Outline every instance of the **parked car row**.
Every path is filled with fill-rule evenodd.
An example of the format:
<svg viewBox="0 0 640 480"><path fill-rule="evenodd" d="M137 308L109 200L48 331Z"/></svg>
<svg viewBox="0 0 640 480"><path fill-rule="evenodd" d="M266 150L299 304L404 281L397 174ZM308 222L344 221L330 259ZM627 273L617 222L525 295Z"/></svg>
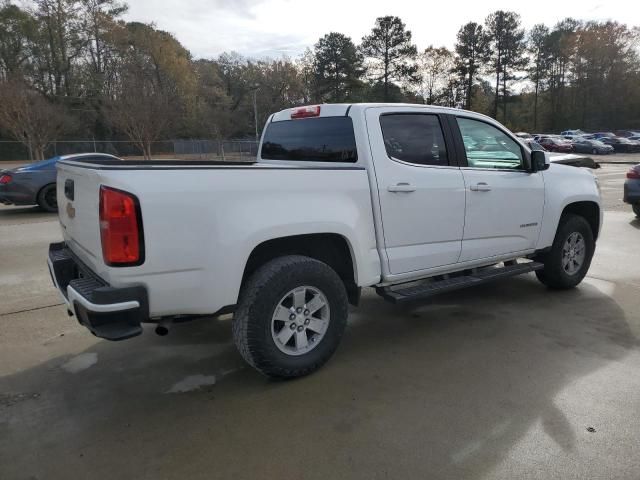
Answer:
<svg viewBox="0 0 640 480"><path fill-rule="evenodd" d="M576 129L574 130L566 130L559 134L531 134L524 132L519 132L515 134L526 143L535 142L537 149L541 148L547 151L563 153L587 153L595 155L603 155L617 152L624 153L633 153L640 152L640 132L631 130L621 130L614 132L603 132L589 133Z"/></svg>

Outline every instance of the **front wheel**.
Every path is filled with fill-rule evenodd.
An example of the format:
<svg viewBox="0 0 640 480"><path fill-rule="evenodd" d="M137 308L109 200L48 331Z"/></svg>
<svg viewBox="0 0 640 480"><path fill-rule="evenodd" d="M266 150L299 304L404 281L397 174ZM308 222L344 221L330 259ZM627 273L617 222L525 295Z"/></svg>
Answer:
<svg viewBox="0 0 640 480"><path fill-rule="evenodd" d="M536 271L537 278L548 287L556 289L566 289L576 287L583 279L588 271L595 249L595 243L590 225L583 217L572 214L565 214L561 218L551 250L536 259L544 264L544 269Z"/></svg>
<svg viewBox="0 0 640 480"><path fill-rule="evenodd" d="M637 204L633 204L632 207L633 211L636 216L636 217L640 218L640 203L635 203Z"/></svg>
<svg viewBox="0 0 640 480"><path fill-rule="evenodd" d="M348 313L348 300L343 282L333 269L321 262L308 257L292 255L275 259L258 269L247 282L243 288L233 323L233 334L236 345L244 359L260 372L270 377L281 378L293 378L307 375L318 369L333 355L339 344L345 329Z"/></svg>
<svg viewBox="0 0 640 480"><path fill-rule="evenodd" d="M592 149L592 154L595 155L598 153L597 149L593 148L595 149Z"/></svg>
<svg viewBox="0 0 640 480"><path fill-rule="evenodd" d="M41 189L37 196L37 202L41 209L45 210L44 211L53 213L58 211L57 199L56 194L56 184L49 184Z"/></svg>

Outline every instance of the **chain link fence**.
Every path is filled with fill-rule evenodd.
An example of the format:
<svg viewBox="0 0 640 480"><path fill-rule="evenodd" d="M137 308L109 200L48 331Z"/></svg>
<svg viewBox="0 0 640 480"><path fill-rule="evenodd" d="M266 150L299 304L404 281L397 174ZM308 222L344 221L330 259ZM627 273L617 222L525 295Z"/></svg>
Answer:
<svg viewBox="0 0 640 480"><path fill-rule="evenodd" d="M153 142L151 148L153 159L240 161L252 161L257 157L258 142L251 140L221 140L182 139ZM52 142L46 150L45 158L68 154L97 152L111 154L126 159L143 159L142 151L133 143L125 141L71 140ZM0 141L0 161L31 161L28 148L19 142L11 141Z"/></svg>

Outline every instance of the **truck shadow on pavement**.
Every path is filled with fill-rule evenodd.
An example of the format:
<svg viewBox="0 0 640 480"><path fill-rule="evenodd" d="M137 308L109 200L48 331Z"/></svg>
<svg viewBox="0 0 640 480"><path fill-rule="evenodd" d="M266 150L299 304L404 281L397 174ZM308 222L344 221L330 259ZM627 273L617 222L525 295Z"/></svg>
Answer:
<svg viewBox="0 0 640 480"><path fill-rule="evenodd" d="M476 478L487 474L511 456L519 441L531 434L546 446L520 453L517 462L526 472L547 465L547 455L570 459L581 443L596 438L600 418L589 410L593 399L578 403L562 394L568 388L588 391L587 376L639 349L640 343L631 330L615 295L594 281L568 292L549 292L529 276L499 282L404 307L392 306L367 290L360 307L354 310L343 343L334 358L313 376L290 382L271 382L245 366L231 341L230 320L207 320L175 327L168 337L155 337L150 329L142 336L120 344L100 341L82 353L54 358L37 366L0 379L0 451L5 459L0 466L0 478L310 478L327 479L350 478Z"/></svg>

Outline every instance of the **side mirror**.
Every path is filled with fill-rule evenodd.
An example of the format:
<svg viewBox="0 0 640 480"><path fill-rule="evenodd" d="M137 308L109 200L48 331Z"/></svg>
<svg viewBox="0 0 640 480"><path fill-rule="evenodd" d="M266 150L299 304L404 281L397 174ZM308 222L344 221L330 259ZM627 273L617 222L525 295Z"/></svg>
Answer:
<svg viewBox="0 0 640 480"><path fill-rule="evenodd" d="M531 153L531 162L530 171L533 173L544 170L549 169L550 163L545 152L538 150L533 150Z"/></svg>

